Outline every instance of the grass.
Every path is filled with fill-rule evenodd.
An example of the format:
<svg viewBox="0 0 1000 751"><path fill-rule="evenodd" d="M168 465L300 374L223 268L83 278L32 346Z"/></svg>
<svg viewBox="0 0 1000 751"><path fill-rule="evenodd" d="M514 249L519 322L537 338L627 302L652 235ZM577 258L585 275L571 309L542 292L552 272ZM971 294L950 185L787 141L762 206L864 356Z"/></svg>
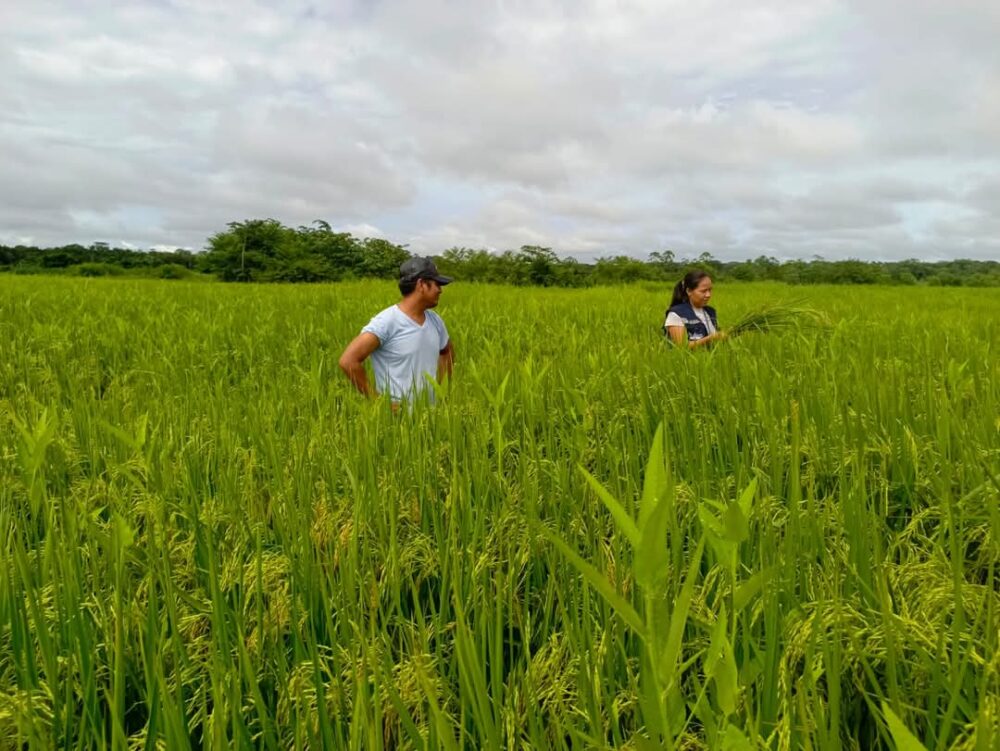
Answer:
<svg viewBox="0 0 1000 751"><path fill-rule="evenodd" d="M839 288L811 288L807 304L829 316L832 326L747 334L707 352L672 351L655 331L668 289L529 290L462 284L447 288L440 308L458 347L456 379L437 408L393 415L385 404L361 402L335 368L340 350L374 312L395 300L389 283L248 287L171 282L6 277L0 285L0 748L453 748L990 749L1000 737L1000 584L1000 420L999 296L996 290L967 291L943 318L940 290L870 288L860 308ZM722 326L763 304L791 305L788 287L738 284L716 290Z"/></svg>

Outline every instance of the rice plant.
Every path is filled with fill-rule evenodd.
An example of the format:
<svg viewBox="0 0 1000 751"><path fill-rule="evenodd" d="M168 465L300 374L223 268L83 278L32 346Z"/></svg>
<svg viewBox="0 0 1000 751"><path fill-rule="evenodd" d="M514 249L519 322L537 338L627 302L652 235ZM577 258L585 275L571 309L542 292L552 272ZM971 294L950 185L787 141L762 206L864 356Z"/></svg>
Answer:
<svg viewBox="0 0 1000 751"><path fill-rule="evenodd" d="M993 749L1000 739L1000 509L1000 294L988 289L972 291L942 321L939 289L870 288L860 309L838 288L813 288L800 304L780 284L720 285L714 298L724 327L764 301L821 310L829 327L793 325L695 354L665 348L654 327L669 291L653 287L559 290L454 284L439 306L459 349L455 379L434 408L393 413L385 403L361 401L335 367L341 349L375 311L396 299L392 284L367 282L322 286L236 286L128 280L0 277L0 748L691 749Z"/></svg>
<svg viewBox="0 0 1000 751"><path fill-rule="evenodd" d="M820 311L800 303L769 303L748 312L725 330L730 337L752 332L782 332L789 329L806 327L825 328L830 326L830 320Z"/></svg>

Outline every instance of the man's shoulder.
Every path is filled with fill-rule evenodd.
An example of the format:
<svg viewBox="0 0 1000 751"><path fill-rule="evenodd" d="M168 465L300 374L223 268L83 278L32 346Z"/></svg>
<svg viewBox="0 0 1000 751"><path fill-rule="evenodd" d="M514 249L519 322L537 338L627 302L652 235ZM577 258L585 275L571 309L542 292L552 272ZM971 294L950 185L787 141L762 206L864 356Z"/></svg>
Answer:
<svg viewBox="0 0 1000 751"><path fill-rule="evenodd" d="M398 328L398 308L394 305L380 311L374 315L363 329L364 332L372 333L376 336L384 343L385 339L393 333Z"/></svg>
<svg viewBox="0 0 1000 751"><path fill-rule="evenodd" d="M373 316L372 321L387 322L397 320L400 312L396 305L392 305L380 311Z"/></svg>
<svg viewBox="0 0 1000 751"><path fill-rule="evenodd" d="M397 304L393 304L381 310L377 315L380 316L391 317L395 318L402 314L402 312Z"/></svg>

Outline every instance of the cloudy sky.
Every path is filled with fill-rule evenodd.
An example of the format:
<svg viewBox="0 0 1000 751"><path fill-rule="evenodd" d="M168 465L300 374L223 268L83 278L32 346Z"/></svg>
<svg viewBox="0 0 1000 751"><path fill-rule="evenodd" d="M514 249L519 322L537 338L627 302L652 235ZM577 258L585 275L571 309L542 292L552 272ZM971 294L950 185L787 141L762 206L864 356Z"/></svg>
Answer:
<svg viewBox="0 0 1000 751"><path fill-rule="evenodd" d="M502 0L386 0L262 3L215 0L2 0L0 18L0 244L107 243L198 248L230 221L269 216L294 226L320 219L361 236L382 236L429 254L454 246L506 249L536 243L582 260L622 253L643 257L655 249L720 257L1000 258L1000 0Z"/></svg>

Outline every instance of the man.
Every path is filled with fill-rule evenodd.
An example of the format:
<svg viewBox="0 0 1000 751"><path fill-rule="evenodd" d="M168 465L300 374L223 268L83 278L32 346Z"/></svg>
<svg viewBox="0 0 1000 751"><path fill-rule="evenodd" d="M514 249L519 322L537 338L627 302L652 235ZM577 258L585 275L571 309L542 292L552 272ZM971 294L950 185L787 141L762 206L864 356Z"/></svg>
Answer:
<svg viewBox="0 0 1000 751"><path fill-rule="evenodd" d="M339 360L340 367L358 390L367 397L375 397L381 393L388 393L395 410L401 401L421 396L428 389L427 374L440 381L453 373L454 348L444 323L438 314L430 310L437 305L443 287L453 280L440 274L430 258L414 256L400 266L399 288L402 295L401 301L375 315L343 352ZM374 389L369 382L363 362L371 356L375 379ZM434 395L432 389L428 396L432 402Z"/></svg>

